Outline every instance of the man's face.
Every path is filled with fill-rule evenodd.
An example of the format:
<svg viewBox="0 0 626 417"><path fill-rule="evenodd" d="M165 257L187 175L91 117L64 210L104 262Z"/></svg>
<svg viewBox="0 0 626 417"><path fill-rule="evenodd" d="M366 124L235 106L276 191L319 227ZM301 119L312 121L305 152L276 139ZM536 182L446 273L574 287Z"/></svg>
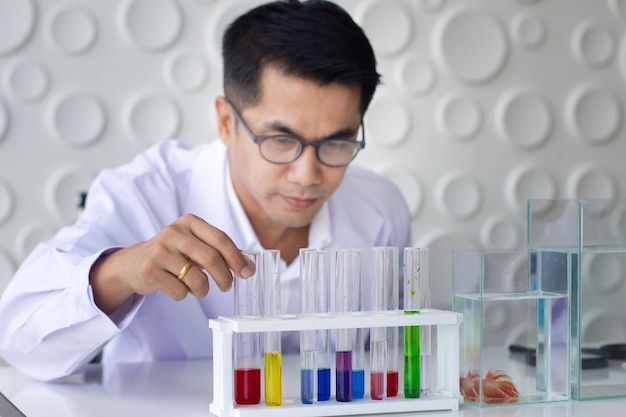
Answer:
<svg viewBox="0 0 626 417"><path fill-rule="evenodd" d="M309 224L324 203L340 185L347 167L327 167L317 159L315 148L307 145L296 160L287 164L277 164L266 161L260 154L258 145L254 143L241 124L235 122L235 115L223 96L216 101L221 138L229 149L229 154L233 184L245 210L255 227L301 227ZM313 82L287 75L269 66L263 71L261 79L261 100L251 108L239 109L243 119L255 135L260 136L290 133L308 141L319 141L333 136L340 132L351 131L356 136L361 121L359 87L336 84L321 86Z"/></svg>

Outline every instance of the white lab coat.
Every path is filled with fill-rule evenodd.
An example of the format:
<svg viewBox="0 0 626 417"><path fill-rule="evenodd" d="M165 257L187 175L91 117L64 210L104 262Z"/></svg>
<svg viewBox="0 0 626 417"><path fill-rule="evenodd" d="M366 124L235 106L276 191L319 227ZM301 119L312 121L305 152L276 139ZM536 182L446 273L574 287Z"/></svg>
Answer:
<svg viewBox="0 0 626 417"><path fill-rule="evenodd" d="M0 300L0 354L11 364L29 375L46 380L62 377L79 371L103 348L103 362L126 362L211 357L212 340L207 318L233 314L232 291L221 292L214 283L206 297L200 299L190 295L178 303L160 292L146 296L135 296L113 315L107 316L95 306L88 277L91 266L102 253L149 239L184 213L193 213L227 233L239 248L246 250L261 250L261 246L233 190L228 170L227 150L220 140L193 147L171 140L154 145L127 165L101 172L89 191L86 206L76 224L62 229L52 239L37 246L20 267ZM410 246L410 216L402 196L390 181L356 166L350 166L342 184L314 219L310 229L309 247L333 251L340 248L362 248L366 251L373 246ZM281 267L283 313L296 313L299 308L298 280L299 262Z"/></svg>

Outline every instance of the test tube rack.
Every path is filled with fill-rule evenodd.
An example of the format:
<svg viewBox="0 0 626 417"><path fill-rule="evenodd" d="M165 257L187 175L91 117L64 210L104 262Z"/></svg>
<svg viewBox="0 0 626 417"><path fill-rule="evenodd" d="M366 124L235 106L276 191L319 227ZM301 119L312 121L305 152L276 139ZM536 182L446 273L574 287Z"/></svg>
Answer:
<svg viewBox="0 0 626 417"><path fill-rule="evenodd" d="M459 389L459 331L462 317L460 313L438 310L424 310L418 315L408 315L399 310L383 312L361 312L337 314L321 314L312 316L286 315L271 318L255 317L221 317L209 320L209 326L213 332L213 399L209 410L218 417L275 417L314 414L318 416L360 415L445 410L458 410L459 404L462 400ZM390 327L390 323L393 327L416 326L436 326L436 373L436 384L428 396L415 399L400 396L383 400L360 399L350 402L336 402L332 396L330 401L319 402L314 404L302 404L299 398L292 399L281 406L266 406L261 399L261 404L240 406L234 403L233 382L234 368L232 355L233 349L233 333L274 332L311 330Z"/></svg>

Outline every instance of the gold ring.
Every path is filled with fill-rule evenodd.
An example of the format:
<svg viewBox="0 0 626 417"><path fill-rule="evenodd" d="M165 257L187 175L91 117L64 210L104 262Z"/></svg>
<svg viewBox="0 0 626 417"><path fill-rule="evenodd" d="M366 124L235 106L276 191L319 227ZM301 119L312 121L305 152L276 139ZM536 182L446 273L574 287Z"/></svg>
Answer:
<svg viewBox="0 0 626 417"><path fill-rule="evenodd" d="M192 265L192 261L188 261L182 268L179 273L178 272L177 278L182 281L184 277L191 267Z"/></svg>

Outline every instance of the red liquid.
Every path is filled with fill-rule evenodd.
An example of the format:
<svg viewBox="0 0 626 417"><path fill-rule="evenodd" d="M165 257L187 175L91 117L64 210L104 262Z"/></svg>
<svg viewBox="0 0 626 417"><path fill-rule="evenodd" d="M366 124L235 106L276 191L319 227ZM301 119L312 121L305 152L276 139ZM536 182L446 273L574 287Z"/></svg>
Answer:
<svg viewBox="0 0 626 417"><path fill-rule="evenodd" d="M382 400L384 391L383 381L384 375L381 371L372 371L370 375L371 375L371 398L375 400ZM398 371L387 371L387 397L396 397L398 393Z"/></svg>
<svg viewBox="0 0 626 417"><path fill-rule="evenodd" d="M234 370L234 377L235 383L234 392L235 402L238 404L257 404L260 402L261 394L261 370L258 368L240 368Z"/></svg>
<svg viewBox="0 0 626 417"><path fill-rule="evenodd" d="M387 370L387 397L396 397L398 393L398 386L399 376L398 371Z"/></svg>
<svg viewBox="0 0 626 417"><path fill-rule="evenodd" d="M373 371L370 373L371 379L371 386L370 395L373 400L382 400L384 396L384 373L379 371Z"/></svg>

